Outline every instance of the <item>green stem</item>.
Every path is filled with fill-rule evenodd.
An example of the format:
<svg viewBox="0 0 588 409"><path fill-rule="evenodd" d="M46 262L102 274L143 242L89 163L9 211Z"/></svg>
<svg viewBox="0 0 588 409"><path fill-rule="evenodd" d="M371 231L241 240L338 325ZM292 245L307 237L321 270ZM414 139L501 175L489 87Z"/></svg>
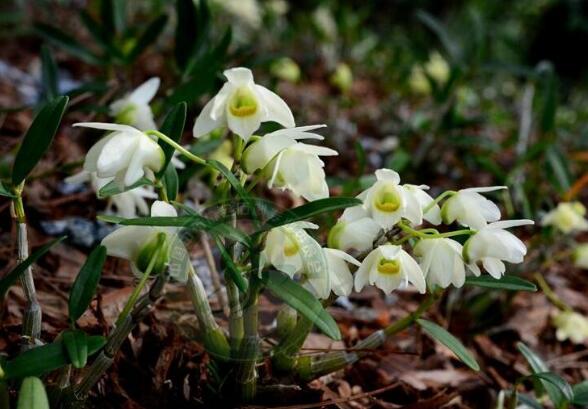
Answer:
<svg viewBox="0 0 588 409"><path fill-rule="evenodd" d="M143 274L138 284L134 289L127 302L123 310L117 319L115 326L117 326L126 319L132 310L148 281L156 261L159 257L165 238L162 233L158 237L158 243L156 249L151 258L147 268Z"/></svg>
<svg viewBox="0 0 588 409"><path fill-rule="evenodd" d="M560 298L556 294L549 285L544 278L542 274L538 273L534 273L534 277L537 283L549 301L555 306L562 311L572 311L572 308Z"/></svg>
<svg viewBox="0 0 588 409"><path fill-rule="evenodd" d="M449 190L444 192L436 198L424 208L423 209L423 214L425 214L432 209L435 205L439 203L444 199L449 196L451 196L457 193L458 192Z"/></svg>
<svg viewBox="0 0 588 409"><path fill-rule="evenodd" d="M415 312L409 314L385 328L377 331L358 343L348 351L341 351L331 352L320 356L315 359L308 357L299 360L297 367L298 376L304 380L311 380L324 375L334 372L354 363L371 352L371 350L378 348L383 345L386 339L404 330L413 324L425 312L434 304L439 297L441 293L433 293L428 296L419 306Z"/></svg>
<svg viewBox="0 0 588 409"><path fill-rule="evenodd" d="M189 159L199 164L206 164L206 160L192 153L170 138L166 135L156 130L147 130L145 134L156 137L163 140Z"/></svg>
<svg viewBox="0 0 588 409"><path fill-rule="evenodd" d="M237 380L239 384L242 400L246 402L251 402L255 397L257 393L257 379L258 377L256 367L259 351L258 320L258 305L259 295L261 288L258 282L254 281L250 287L247 301L244 311L244 337L240 348Z"/></svg>

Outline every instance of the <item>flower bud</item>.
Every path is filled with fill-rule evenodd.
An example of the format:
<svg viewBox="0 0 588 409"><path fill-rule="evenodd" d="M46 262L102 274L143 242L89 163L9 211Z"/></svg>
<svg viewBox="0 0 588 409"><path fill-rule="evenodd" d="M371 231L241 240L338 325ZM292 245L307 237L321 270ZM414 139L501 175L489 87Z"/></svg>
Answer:
<svg viewBox="0 0 588 409"><path fill-rule="evenodd" d="M349 91L353 83L353 76L352 72L350 68L347 64L343 63L339 63L335 70L335 72L331 75L330 80L331 84L336 87L342 92L345 93Z"/></svg>
<svg viewBox="0 0 588 409"><path fill-rule="evenodd" d="M588 230L588 222L584 217L586 213L585 207L579 202L561 202L557 207L546 214L542 220L542 225L547 226L553 226L558 230L565 234Z"/></svg>
<svg viewBox="0 0 588 409"><path fill-rule="evenodd" d="M572 311L563 311L556 314L553 319L553 323L556 328L556 336L559 341L564 341L569 339L572 343L579 344L583 343L588 337L588 319L579 313Z"/></svg>
<svg viewBox="0 0 588 409"><path fill-rule="evenodd" d="M277 60L273 62L270 68L270 72L277 78L281 80L290 82L295 83L299 81L300 77L300 69L296 62L290 58L285 57Z"/></svg>
<svg viewBox="0 0 588 409"><path fill-rule="evenodd" d="M297 321L297 311L288 305L283 305L280 309L277 315L276 320L276 328L277 336L281 339L285 339L292 331L296 325Z"/></svg>

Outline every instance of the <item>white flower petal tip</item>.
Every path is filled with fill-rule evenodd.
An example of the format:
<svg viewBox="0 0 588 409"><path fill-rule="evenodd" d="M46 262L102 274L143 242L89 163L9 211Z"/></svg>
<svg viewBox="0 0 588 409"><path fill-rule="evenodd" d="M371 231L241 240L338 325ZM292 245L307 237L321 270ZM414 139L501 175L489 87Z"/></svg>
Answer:
<svg viewBox="0 0 588 409"><path fill-rule="evenodd" d="M223 71L227 81L216 96L208 102L196 120L193 130L194 137L199 137L206 134L219 127L226 126L233 132L246 141L250 138L253 133L257 130L262 122L274 121L287 128L291 128L295 126L293 114L285 102L277 95L263 86L255 84L251 70L241 67L237 67Z"/></svg>

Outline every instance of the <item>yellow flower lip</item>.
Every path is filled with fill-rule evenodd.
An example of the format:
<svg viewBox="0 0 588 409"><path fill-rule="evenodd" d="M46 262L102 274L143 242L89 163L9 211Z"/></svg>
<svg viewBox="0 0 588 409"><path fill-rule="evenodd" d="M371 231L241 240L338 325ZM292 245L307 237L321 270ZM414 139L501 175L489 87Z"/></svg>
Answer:
<svg viewBox="0 0 588 409"><path fill-rule="evenodd" d="M300 248L298 243L295 239L288 238L287 240L287 244L284 245L283 250L285 256L290 257L294 256L295 255L299 252Z"/></svg>
<svg viewBox="0 0 588 409"><path fill-rule="evenodd" d="M395 211L399 209L401 205L401 199L396 191L385 190L378 193L375 199L375 204L376 208L384 212L390 213Z"/></svg>
<svg viewBox="0 0 588 409"><path fill-rule="evenodd" d="M399 261L395 259L388 259L382 258L378 263L377 269L379 273L386 275L395 275L399 273L401 265Z"/></svg>
<svg viewBox="0 0 588 409"><path fill-rule="evenodd" d="M240 117L245 117L250 116L256 113L258 108L258 105L256 97L251 90L245 87L241 87L235 91L230 100L228 105L230 113L235 116Z"/></svg>

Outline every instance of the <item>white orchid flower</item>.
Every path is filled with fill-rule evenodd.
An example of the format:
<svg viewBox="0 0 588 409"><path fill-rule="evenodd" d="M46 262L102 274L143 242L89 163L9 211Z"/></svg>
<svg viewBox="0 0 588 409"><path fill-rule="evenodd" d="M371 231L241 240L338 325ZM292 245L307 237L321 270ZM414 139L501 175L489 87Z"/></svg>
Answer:
<svg viewBox="0 0 588 409"><path fill-rule="evenodd" d="M329 247L335 248L344 251L348 251L353 250L361 252L366 251L372 248L374 242L382 230L379 224L369 217L366 210L361 205L345 209L338 221L329 232L328 241Z"/></svg>
<svg viewBox="0 0 588 409"><path fill-rule="evenodd" d="M307 222L297 222L271 229L266 238L264 249L261 254L261 259L265 265L271 264L278 270L282 271L292 278L296 275L300 276L303 284L319 298L324 299L328 297L331 291L331 283L325 254L319 243L307 233L304 229L318 229L317 225Z"/></svg>
<svg viewBox="0 0 588 409"><path fill-rule="evenodd" d="M465 281L466 270L462 256L462 245L454 240L447 238L432 238L430 239L423 239L418 242L414 248L414 253L419 259L419 264L425 276L427 282L430 288L438 287L445 288L452 284L456 287L462 287Z"/></svg>
<svg viewBox="0 0 588 409"><path fill-rule="evenodd" d="M158 172L163 166L165 158L164 152L158 144L147 135L137 129L127 125L88 122L74 124L74 126L84 127L103 130L111 132L96 143L87 153L83 168L90 173L95 172L98 177L103 178L114 177L115 182L122 187L132 185L143 177L153 180L154 172Z"/></svg>
<svg viewBox="0 0 588 409"><path fill-rule="evenodd" d="M489 192L508 188L505 186L492 186L488 187L469 188L460 190L448 198L442 206L441 215L444 223L449 224L456 221L463 225L476 229L482 228L489 222L499 221L501 215L498 206L493 202L481 195L480 193Z"/></svg>
<svg viewBox="0 0 588 409"><path fill-rule="evenodd" d="M153 77L137 87L134 91L120 99L113 102L110 106L110 115L115 118L115 121L120 124L130 125L142 131L156 129L156 125L154 121L153 114L149 105L150 102L156 94L160 85L160 79L157 77Z"/></svg>
<svg viewBox="0 0 588 409"><path fill-rule="evenodd" d="M432 206L422 216L425 220L434 225L438 225L442 222L441 215L441 209L436 203L431 205L435 200L425 191L430 188L426 185L418 185L404 184L403 187L409 194L410 202L409 206L417 206L424 211L427 207Z"/></svg>
<svg viewBox="0 0 588 409"><path fill-rule="evenodd" d="M147 186L143 187L139 187L110 196L107 211L112 211L111 207L115 208L114 214L127 218L134 218L138 215L149 215L149 208L146 199L156 199L158 196L154 191L152 186ZM86 171L82 171L65 179L65 183L79 183L90 182L93 189L98 195L99 190L115 179L113 178L99 178L95 173L91 173Z"/></svg>
<svg viewBox="0 0 588 409"><path fill-rule="evenodd" d="M406 286L408 282L413 283L420 293L426 293L426 282L422 271L418 263L400 246L386 244L378 247L368 254L355 274L355 290L359 291L367 284L374 285L388 293L395 289Z"/></svg>
<svg viewBox="0 0 588 409"><path fill-rule="evenodd" d="M588 338L588 319L579 313L572 311L560 311L553 318L553 323L556 328L556 338L561 342L569 339L573 344L583 344Z"/></svg>
<svg viewBox="0 0 588 409"><path fill-rule="evenodd" d="M540 223L545 226L550 225L554 227L563 233L566 234L588 230L588 222L584 217L586 213L586 209L582 203L578 202L561 202L557 207L546 214Z"/></svg>
<svg viewBox="0 0 588 409"><path fill-rule="evenodd" d="M423 216L422 211L422 207L417 197L410 192L411 187L408 189L400 185L400 177L397 172L389 169L380 169L375 172L377 180L374 185L357 196L357 197L363 201L363 206L369 216L384 229L388 230L404 218L408 219L412 224L417 225L421 224Z"/></svg>
<svg viewBox="0 0 588 409"><path fill-rule="evenodd" d="M507 228L534 224L533 220L510 220L491 223L481 229L467 240L463 247L463 258L469 267L476 276L480 275L480 270L476 263L481 262L485 270L493 277L497 279L501 278L505 271L504 261L511 263L521 263L527 251L525 244L513 234L505 230Z"/></svg>
<svg viewBox="0 0 588 409"><path fill-rule="evenodd" d="M269 133L249 145L242 154L242 164L244 169L247 173L252 174L256 171L264 168L282 151L297 144L298 140L312 139L321 141L325 138L321 135L310 131L326 127L324 124L312 125L282 129Z"/></svg>
<svg viewBox="0 0 588 409"><path fill-rule="evenodd" d="M179 227L141 226L122 226L105 237L101 244L106 247L108 255L129 260L134 274L140 277L147 269L155 252L159 251L152 271L157 274L163 272L165 268L169 268L170 276L181 282L186 282L189 263L189 258L183 243L178 236ZM156 201L151 205L151 217L176 217L177 213L173 206L163 201Z"/></svg>
<svg viewBox="0 0 588 409"><path fill-rule="evenodd" d="M588 244L580 244L574 249L573 256L574 265L577 267L584 269L588 269Z"/></svg>
<svg viewBox="0 0 588 409"><path fill-rule="evenodd" d="M222 126L226 126L233 132L246 141L259 127L262 122L274 121L287 128L295 127L295 122L291 110L279 96L263 86L255 84L252 73L248 68L238 67L223 71L227 81L216 96L206 104L201 113L197 118L193 130L194 137L200 137Z"/></svg>
<svg viewBox="0 0 588 409"><path fill-rule="evenodd" d="M332 292L339 296L348 296L351 292L353 288L353 277L349 267L349 263L359 267L361 263L351 256L343 251L329 248L323 248L324 253L327 261L328 271L330 282Z"/></svg>

